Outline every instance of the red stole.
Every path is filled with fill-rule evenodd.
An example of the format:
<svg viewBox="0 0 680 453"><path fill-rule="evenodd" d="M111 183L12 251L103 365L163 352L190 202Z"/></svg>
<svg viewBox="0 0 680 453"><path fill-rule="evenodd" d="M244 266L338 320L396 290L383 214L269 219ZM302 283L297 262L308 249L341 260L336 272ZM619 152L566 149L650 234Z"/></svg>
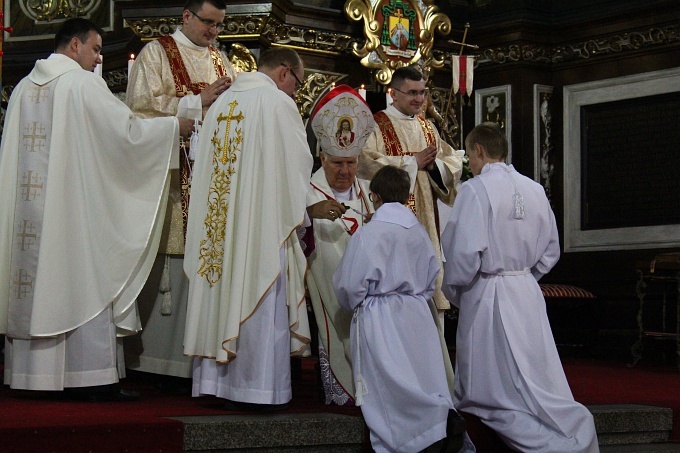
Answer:
<svg viewBox="0 0 680 453"><path fill-rule="evenodd" d="M209 85L205 82L192 82L175 41L171 36L164 36L157 39L165 51L173 76L175 87L177 97L183 97L189 94L200 94L203 89ZM185 239L187 225L189 201L190 181L189 183L190 165L184 153L180 153L180 176L183 228ZM213 64L218 77L222 77L227 75L226 68L218 49L212 46L208 47Z"/></svg>
<svg viewBox="0 0 680 453"><path fill-rule="evenodd" d="M385 149L386 155L391 156L399 156L412 155L415 153L408 151L404 151L393 124L385 112L382 111L374 114L374 118L381 131ZM426 142L427 147L436 143L436 138L433 127L431 122L417 115L416 117L421 126ZM407 205L417 216L415 197L415 193L410 193L408 198Z"/></svg>

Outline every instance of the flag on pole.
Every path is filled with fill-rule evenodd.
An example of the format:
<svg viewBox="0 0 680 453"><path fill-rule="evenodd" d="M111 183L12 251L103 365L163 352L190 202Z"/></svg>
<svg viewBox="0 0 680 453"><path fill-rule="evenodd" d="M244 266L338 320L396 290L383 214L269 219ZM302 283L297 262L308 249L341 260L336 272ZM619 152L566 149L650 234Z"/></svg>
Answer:
<svg viewBox="0 0 680 453"><path fill-rule="evenodd" d="M463 56L452 56L452 65L453 87L454 93L456 93L460 90L461 94L471 95L473 83L473 77L474 57L462 55Z"/></svg>

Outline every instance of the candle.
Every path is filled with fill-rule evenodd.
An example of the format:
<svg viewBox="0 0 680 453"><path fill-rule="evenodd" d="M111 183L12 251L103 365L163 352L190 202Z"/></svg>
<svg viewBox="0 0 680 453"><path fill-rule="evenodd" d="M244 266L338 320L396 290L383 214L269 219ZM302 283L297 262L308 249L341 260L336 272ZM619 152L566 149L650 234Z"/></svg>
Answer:
<svg viewBox="0 0 680 453"><path fill-rule="evenodd" d="M103 62L103 57L100 53L100 57L99 57L101 62L97 64L93 72L97 75L101 76L99 77L103 76L103 72L102 68Z"/></svg>
<svg viewBox="0 0 680 453"><path fill-rule="evenodd" d="M393 102L393 100L390 93L391 93L391 88L389 88L386 93L386 101L388 106L392 104Z"/></svg>
<svg viewBox="0 0 680 453"><path fill-rule="evenodd" d="M131 73L132 67L134 63L135 55L131 53L130 58L128 61L128 78L129 78Z"/></svg>
<svg viewBox="0 0 680 453"><path fill-rule="evenodd" d="M358 92L361 97L365 100L366 100L366 91L365 86L366 85L362 84L359 89Z"/></svg>

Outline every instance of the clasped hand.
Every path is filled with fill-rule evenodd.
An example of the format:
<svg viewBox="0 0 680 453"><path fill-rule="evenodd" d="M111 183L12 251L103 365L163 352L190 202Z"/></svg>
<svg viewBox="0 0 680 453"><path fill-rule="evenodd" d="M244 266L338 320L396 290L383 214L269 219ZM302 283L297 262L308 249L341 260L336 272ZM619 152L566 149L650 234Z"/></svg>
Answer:
<svg viewBox="0 0 680 453"><path fill-rule="evenodd" d="M425 169L430 170L434 169L434 163L436 159L437 153L437 145L431 145L421 150L423 151L414 154L419 170Z"/></svg>

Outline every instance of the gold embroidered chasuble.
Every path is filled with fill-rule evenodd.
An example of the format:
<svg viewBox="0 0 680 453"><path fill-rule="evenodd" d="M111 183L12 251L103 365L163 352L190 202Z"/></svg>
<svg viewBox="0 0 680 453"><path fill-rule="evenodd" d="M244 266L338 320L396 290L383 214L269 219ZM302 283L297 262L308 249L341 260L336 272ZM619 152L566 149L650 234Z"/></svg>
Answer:
<svg viewBox="0 0 680 453"><path fill-rule="evenodd" d="M393 165L406 170L411 178L412 186L409 206L426 229L441 263L440 231L436 205L437 198L448 205L452 205L455 198L455 186L459 181L462 170L462 160L447 143L443 141L430 121L416 116L412 117L404 115L391 105L387 109L375 115L376 124L359 158L357 177L369 180L383 165ZM418 170L413 154L421 151L431 143L436 143L438 147L437 159L436 163L447 189L443 191L425 170ZM435 306L440 310L449 309L450 305L441 291L442 271L437 278L436 290L434 296Z"/></svg>
<svg viewBox="0 0 680 453"><path fill-rule="evenodd" d="M127 102L136 116L146 118L162 116L180 116L202 120L207 110L202 108L199 98L191 100L186 108L179 102L186 96L200 94L201 90L225 74L234 80L237 74L225 55L213 47L201 47L194 44L179 30L171 36L160 38L147 44L141 51L132 68L128 83L127 94ZM183 254L189 193L189 167L184 153L180 153L180 170L171 171L170 197L159 253Z"/></svg>
<svg viewBox="0 0 680 453"><path fill-rule="evenodd" d="M306 262L296 231L304 219L312 162L305 131L295 102L277 87L267 75L258 72L241 74L229 90L216 101L204 121L194 171L184 263L184 270L190 281L189 298L184 346L185 355L213 358L220 364L238 357L240 326L251 317L269 290L281 277L285 283L289 322L291 354L304 355L309 353L310 336L304 293ZM278 258L281 249L285 254L286 268L281 268Z"/></svg>

